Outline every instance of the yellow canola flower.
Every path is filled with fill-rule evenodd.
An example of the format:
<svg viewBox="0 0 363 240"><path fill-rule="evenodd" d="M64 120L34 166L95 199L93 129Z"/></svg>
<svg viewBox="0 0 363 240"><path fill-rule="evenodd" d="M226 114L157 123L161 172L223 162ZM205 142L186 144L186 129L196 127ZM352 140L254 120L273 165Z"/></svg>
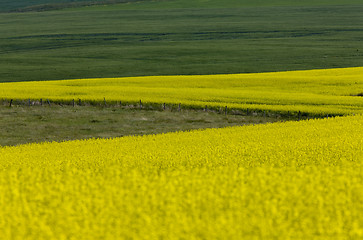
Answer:
<svg viewBox="0 0 363 240"><path fill-rule="evenodd" d="M338 118L203 130L121 138L81 140L57 143L31 144L0 148L0 239L361 239L363 230L363 115Z"/></svg>
<svg viewBox="0 0 363 240"><path fill-rule="evenodd" d="M351 68L264 73L240 74L208 75L174 76L155 76L137 77L84 79L53 81L34 82L0 83L0 98L15 99L48 99L60 101L67 101L80 99L91 101L101 101L105 98L110 101L137 102L141 99L144 103L158 103L181 104L185 106L200 107L208 106L217 108L226 106L239 109L250 109L287 112L288 111L298 112L298 111L316 114L354 114L363 113L363 98L356 95L363 94L363 67Z"/></svg>

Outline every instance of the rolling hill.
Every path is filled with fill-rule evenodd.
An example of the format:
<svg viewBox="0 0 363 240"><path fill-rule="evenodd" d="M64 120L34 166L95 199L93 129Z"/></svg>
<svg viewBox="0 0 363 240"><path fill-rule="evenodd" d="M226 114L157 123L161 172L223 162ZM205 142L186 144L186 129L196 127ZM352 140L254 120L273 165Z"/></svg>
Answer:
<svg viewBox="0 0 363 240"><path fill-rule="evenodd" d="M103 5L88 7L69 8L53 11L18 13L0 13L0 82L38 80L53 80L98 77L112 77L158 75L176 75L266 72L347 67L358 67L363 65L363 30L361 26L363 5L354 0L345 1L300 1L222 1L186 1L147 1L124 4ZM15 1L23 7L53 2L30 1ZM1 3L1 9L15 9L15 2L6 1Z"/></svg>

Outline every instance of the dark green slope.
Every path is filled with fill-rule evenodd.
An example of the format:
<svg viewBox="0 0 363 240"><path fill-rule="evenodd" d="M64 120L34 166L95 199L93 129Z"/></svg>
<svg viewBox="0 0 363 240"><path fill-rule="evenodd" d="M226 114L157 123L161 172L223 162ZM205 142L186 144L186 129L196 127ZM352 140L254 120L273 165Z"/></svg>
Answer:
<svg viewBox="0 0 363 240"><path fill-rule="evenodd" d="M362 5L363 3L361 0L155 0L151 1L145 1L141 3L136 5L122 6L124 8L128 8L133 9L137 8L142 9L149 8L147 9L154 8L158 9L165 8L225 8L248 7L260 7L283 6L319 6L356 5Z"/></svg>
<svg viewBox="0 0 363 240"><path fill-rule="evenodd" d="M29 7L34 6L46 4L59 4L73 2L80 2L81 0L34 0L2 0L0 3L0 12L14 11L18 11L17 10Z"/></svg>
<svg viewBox="0 0 363 240"><path fill-rule="evenodd" d="M305 1L297 0L2 0L0 3L0 12L14 11L49 10L60 8L78 7L82 6L102 4L111 4L129 2L143 2L135 6L123 6L123 8L191 8L204 8L208 7L215 8L256 6L308 6L331 5L363 4L361 0L303 0Z"/></svg>
<svg viewBox="0 0 363 240"><path fill-rule="evenodd" d="M252 1L240 1L226 0L223 7L219 5L221 1L213 0L206 1L170 0L113 5L66 9L55 11L20 13L0 13L0 81L50 80L55 79L152 75L203 74L258 72L363 66L363 14L363 5L352 5L355 1L332 1L330 6L327 1L303 1L307 6L298 6L302 1L253 1L258 6L249 6ZM280 6L287 2L295 6Z"/></svg>
<svg viewBox="0 0 363 240"><path fill-rule="evenodd" d="M41 11L45 11L62 9L67 8L71 8L88 6L101 5L106 5L122 3L128 3L144 1L152 1L150 0L2 0L0 3L0 12L18 12Z"/></svg>

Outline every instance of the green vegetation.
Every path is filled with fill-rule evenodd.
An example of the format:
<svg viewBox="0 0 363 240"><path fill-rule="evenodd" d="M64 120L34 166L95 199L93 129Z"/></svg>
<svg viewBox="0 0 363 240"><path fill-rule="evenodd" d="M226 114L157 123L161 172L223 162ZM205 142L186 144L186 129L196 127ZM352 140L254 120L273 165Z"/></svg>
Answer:
<svg viewBox="0 0 363 240"><path fill-rule="evenodd" d="M2 0L0 3L0 12L16 12L39 11L43 11L60 9L65 8L79 7L95 5L109 4L124 3L140 1L144 0L23 0L19 0L15 1L11 0Z"/></svg>
<svg viewBox="0 0 363 240"><path fill-rule="evenodd" d="M72 0L21 0L13 1L15 0L2 0L0 4L0 12L15 11L16 11L20 9L32 6L37 6L45 4L61 4L63 3L72 2ZM80 2L80 0L76 0L74 1Z"/></svg>
<svg viewBox="0 0 363 240"><path fill-rule="evenodd" d="M168 108L164 111L140 110L126 106L97 107L95 106L78 106L74 107L65 105L61 106L52 104L51 106L16 106L10 107L0 106L0 146L24 144L33 142L58 141L92 138L107 138L124 136L129 135L139 135L163 133L175 131L181 131L204 128L217 128L236 125L255 124L284 120L279 116L273 115L248 116L219 114L215 112L198 110L187 110L183 109L179 112L175 107L174 110Z"/></svg>
<svg viewBox="0 0 363 240"><path fill-rule="evenodd" d="M307 0L303 1L291 0L272 0L268 1L264 0L226 0L222 1L218 0L19 0L15 1L9 0L3 0L0 4L0 12L5 12L9 11L14 12L21 11L40 11L67 8L81 7L95 5L111 5L121 3L139 3L120 7L123 9L130 9L171 8L222 8L237 7L260 6L314 6L333 5L362 4L361 0Z"/></svg>
<svg viewBox="0 0 363 240"><path fill-rule="evenodd" d="M225 8L248 7L260 7L283 6L313 6L354 5L362 5L362 1L358 0L303 0L305 1L297 0L222 0L174 0L155 0L153 1L145 1L139 2L134 5L128 5L118 6L124 9L147 9L154 8L158 9L163 8L173 9L178 8Z"/></svg>
<svg viewBox="0 0 363 240"><path fill-rule="evenodd" d="M138 3L88 7L42 12L0 14L0 81L18 81L130 76L151 75L201 74L260 72L306 69L348 67L363 66L363 60L363 30L361 26L363 19L363 5L351 5L358 1L304 1L305 6L300 6L302 1L284 1L296 6L285 6L283 1L249 1L235 2L231 1L223 1L223 7L218 5L219 1L186 1L158 1ZM323 4L345 4L340 6L312 6Z"/></svg>

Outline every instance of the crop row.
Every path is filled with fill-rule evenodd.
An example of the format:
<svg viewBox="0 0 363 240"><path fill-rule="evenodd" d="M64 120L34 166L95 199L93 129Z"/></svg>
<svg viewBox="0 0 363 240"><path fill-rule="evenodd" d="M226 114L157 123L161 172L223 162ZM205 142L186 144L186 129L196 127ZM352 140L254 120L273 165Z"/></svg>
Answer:
<svg viewBox="0 0 363 240"><path fill-rule="evenodd" d="M195 76L163 76L116 78L88 79L36 82L0 83L0 99L50 99L54 101L69 101L81 99L85 101L102 101L106 99L110 101L118 101L138 103L141 99L144 103L171 104L180 104L191 107L201 107L222 108L226 107L234 109L249 109L259 111L290 112L299 112L324 115L329 114L337 115L358 114L363 112L363 100L362 96L363 82L363 68L347 68L343 69L335 69L300 71L268 73Z"/></svg>

